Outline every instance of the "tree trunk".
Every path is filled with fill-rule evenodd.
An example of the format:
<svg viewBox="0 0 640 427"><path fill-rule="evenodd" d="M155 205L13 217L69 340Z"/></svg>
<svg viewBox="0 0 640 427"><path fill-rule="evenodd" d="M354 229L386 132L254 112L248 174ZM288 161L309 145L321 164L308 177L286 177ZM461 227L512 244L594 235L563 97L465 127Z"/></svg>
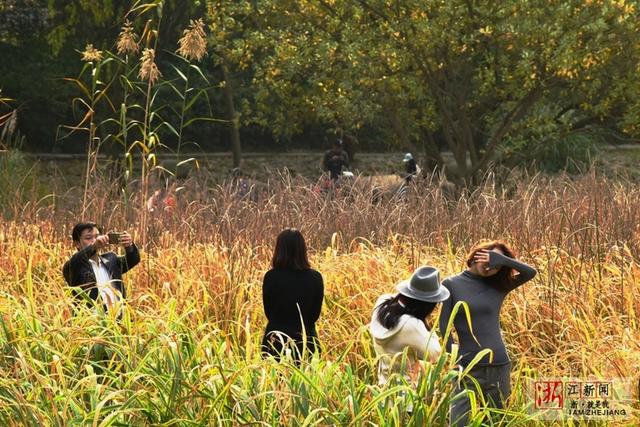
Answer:
<svg viewBox="0 0 640 427"><path fill-rule="evenodd" d="M238 117L235 107L233 92L233 88L229 76L226 64L223 58L223 62L221 68L224 82L223 91L227 109L228 119L231 125L230 132L231 142L231 146L233 157L233 168L239 168L241 163L241 143L240 139Z"/></svg>
<svg viewBox="0 0 640 427"><path fill-rule="evenodd" d="M422 136L421 138L424 150L424 168L430 172L445 166L445 162L437 144L432 131L428 129L421 129Z"/></svg>
<svg viewBox="0 0 640 427"><path fill-rule="evenodd" d="M392 96L384 96L382 103L385 109L388 113L388 118L396 136L398 137L400 147L404 150L411 149L409 150L415 151L415 147L411 145L410 139L405 126L401 118L396 101Z"/></svg>

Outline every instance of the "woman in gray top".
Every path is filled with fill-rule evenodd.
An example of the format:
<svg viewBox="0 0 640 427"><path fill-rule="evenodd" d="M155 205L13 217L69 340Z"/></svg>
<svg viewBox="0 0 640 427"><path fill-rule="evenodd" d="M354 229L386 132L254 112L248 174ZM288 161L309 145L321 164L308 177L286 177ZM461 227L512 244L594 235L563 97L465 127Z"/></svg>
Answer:
<svg viewBox="0 0 640 427"><path fill-rule="evenodd" d="M502 304L507 294L531 279L536 275L536 270L530 266L516 260L514 252L502 241L487 241L476 244L470 251L466 261L467 269L459 274L445 279L442 284L450 291L451 296L443 305L440 317L440 331L444 334L457 301L464 301L469 307L473 329L473 335L462 309L453 320L453 326L457 334L459 344L460 366L465 367L484 349L491 349L492 359L487 354L471 369L470 373L480 385L483 394L490 405L497 408L502 408L511 391L510 382L510 372L511 364L502 338L499 317ZM454 403L451 409L451 425L467 425L470 407L470 400L466 398ZM469 380L461 386L475 391L475 385ZM452 340L450 336L445 346L451 352Z"/></svg>

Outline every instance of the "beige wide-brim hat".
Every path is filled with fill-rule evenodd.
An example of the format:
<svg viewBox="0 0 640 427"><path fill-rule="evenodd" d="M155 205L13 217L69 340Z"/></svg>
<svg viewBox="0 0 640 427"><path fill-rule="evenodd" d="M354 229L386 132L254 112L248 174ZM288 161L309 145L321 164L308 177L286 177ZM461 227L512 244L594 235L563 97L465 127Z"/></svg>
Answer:
<svg viewBox="0 0 640 427"><path fill-rule="evenodd" d="M433 267L427 266L420 266L413 274L410 279L399 282L396 287L397 291L401 294L414 299L422 301L435 303L444 301L449 298L450 294L448 289L441 285L439 277L439 270Z"/></svg>

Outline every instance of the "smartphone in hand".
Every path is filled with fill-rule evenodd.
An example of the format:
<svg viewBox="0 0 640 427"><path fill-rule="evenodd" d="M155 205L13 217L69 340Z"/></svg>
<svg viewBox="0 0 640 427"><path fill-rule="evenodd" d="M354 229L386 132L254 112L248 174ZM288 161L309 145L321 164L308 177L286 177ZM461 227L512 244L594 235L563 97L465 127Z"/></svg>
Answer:
<svg viewBox="0 0 640 427"><path fill-rule="evenodd" d="M116 244L116 245L121 243L121 241L120 241L122 233L118 232L108 232L107 235L109 239L109 243L112 244Z"/></svg>

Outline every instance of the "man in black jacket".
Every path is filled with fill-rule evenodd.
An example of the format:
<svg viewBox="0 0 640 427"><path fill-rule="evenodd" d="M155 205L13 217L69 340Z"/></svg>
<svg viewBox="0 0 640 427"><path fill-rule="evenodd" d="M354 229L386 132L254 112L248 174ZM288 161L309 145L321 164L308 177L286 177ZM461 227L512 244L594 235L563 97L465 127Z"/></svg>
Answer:
<svg viewBox="0 0 640 427"><path fill-rule="evenodd" d="M63 265L63 274L66 281L73 289L75 295L80 297L84 291L94 301L103 305L106 311L113 311L119 316L126 297L126 290L121 276L140 262L140 255L130 235L126 232L119 233L118 242L109 242L109 235L102 235L100 230L96 224L91 222L77 223L72 230L72 239L78 251ZM125 248L125 256L118 256L113 252L98 254L100 250L113 243L120 244Z"/></svg>
<svg viewBox="0 0 640 427"><path fill-rule="evenodd" d="M323 169L330 172L330 176L332 180L336 181L342 172L343 168L349 168L349 156L343 148L343 143L341 139L337 139L334 143L332 149L325 152L323 159Z"/></svg>

